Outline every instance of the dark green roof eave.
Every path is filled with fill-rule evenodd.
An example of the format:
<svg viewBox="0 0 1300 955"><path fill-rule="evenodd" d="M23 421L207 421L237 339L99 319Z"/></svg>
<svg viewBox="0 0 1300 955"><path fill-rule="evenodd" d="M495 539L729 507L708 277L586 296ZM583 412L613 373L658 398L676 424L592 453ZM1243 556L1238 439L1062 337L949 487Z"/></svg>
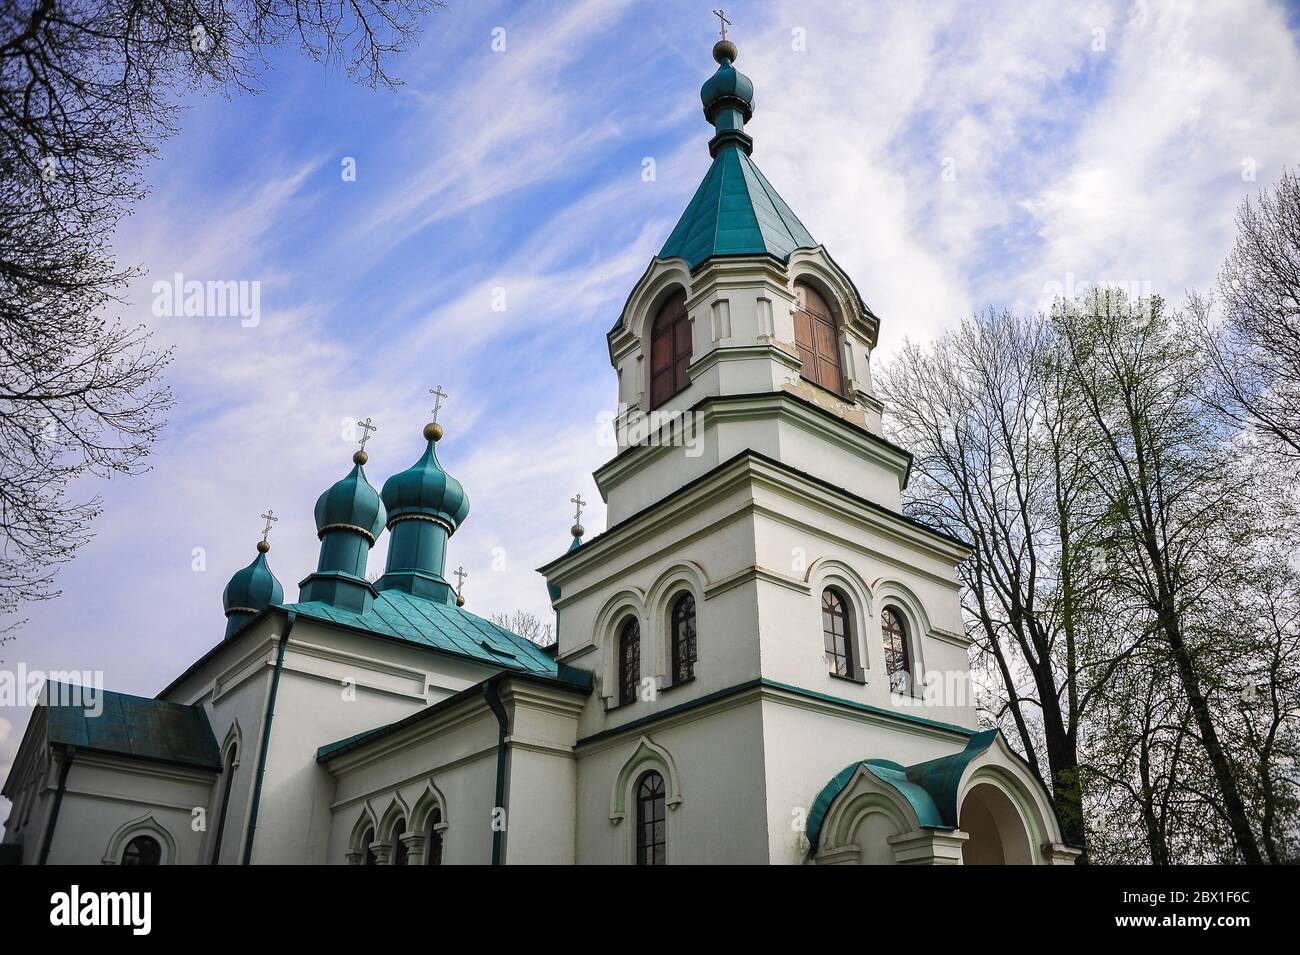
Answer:
<svg viewBox="0 0 1300 955"><path fill-rule="evenodd" d="M155 763L213 771L221 770L220 752L204 707L92 688L74 687L80 690L91 690L98 695L100 710L97 716L88 716L83 705L52 703L48 693L41 698L46 710L46 733L50 744ZM73 688L73 685L49 681L48 686Z"/></svg>

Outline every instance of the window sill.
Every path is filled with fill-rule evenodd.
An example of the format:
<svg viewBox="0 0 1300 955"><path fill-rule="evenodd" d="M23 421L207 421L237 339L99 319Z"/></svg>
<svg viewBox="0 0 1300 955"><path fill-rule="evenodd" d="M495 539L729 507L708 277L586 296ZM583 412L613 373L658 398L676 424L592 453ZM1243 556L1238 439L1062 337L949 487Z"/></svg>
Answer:
<svg viewBox="0 0 1300 955"><path fill-rule="evenodd" d="M863 678L852 676L844 675L834 672L828 671L828 675L835 679L861 686L865 686L867 681Z"/></svg>
<svg viewBox="0 0 1300 955"><path fill-rule="evenodd" d="M693 676L687 679L670 684L659 689L658 693L662 695L662 694L678 687L687 685L694 682L697 677Z"/></svg>
<svg viewBox="0 0 1300 955"><path fill-rule="evenodd" d="M843 402L850 404L854 404L854 399L840 391L830 388L805 375L800 372L799 380Z"/></svg>

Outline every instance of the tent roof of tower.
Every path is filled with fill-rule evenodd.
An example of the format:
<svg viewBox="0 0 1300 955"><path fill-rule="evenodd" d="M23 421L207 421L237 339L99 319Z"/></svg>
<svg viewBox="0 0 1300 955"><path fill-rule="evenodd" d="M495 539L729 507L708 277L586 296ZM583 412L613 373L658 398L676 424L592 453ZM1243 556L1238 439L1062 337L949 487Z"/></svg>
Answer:
<svg viewBox="0 0 1300 955"><path fill-rule="evenodd" d="M215 770L221 770L220 752L204 708L104 690L94 690L50 681L42 698L54 702L46 704L49 742L94 751L176 765ZM92 700L103 707L98 715L89 715L87 703ZM60 703L73 700L77 703Z"/></svg>
<svg viewBox="0 0 1300 955"><path fill-rule="evenodd" d="M295 612L302 617L403 641L508 669L556 677L558 664L538 644L456 606L426 599L395 590L382 590L366 613L357 613L316 601L279 605L278 609Z"/></svg>
<svg viewBox="0 0 1300 955"><path fill-rule="evenodd" d="M729 148L719 151L704 179L659 254L660 258L682 257L692 269L713 256L768 254L784 262L795 249L816 247L817 242L766 179L748 154L741 149Z"/></svg>

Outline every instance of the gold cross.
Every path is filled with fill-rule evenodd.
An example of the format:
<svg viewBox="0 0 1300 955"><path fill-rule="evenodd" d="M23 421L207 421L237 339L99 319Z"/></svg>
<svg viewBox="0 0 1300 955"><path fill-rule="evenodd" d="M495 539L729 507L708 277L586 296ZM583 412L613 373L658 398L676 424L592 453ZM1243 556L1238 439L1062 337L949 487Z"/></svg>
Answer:
<svg viewBox="0 0 1300 955"><path fill-rule="evenodd" d="M360 447L363 452L365 444L371 437L371 432L378 430L377 426L373 426L371 417L367 417L364 422L360 421L355 422L363 431L363 436L359 441Z"/></svg>
<svg viewBox="0 0 1300 955"><path fill-rule="evenodd" d="M278 521L278 517L274 516L273 510L269 508L267 512L258 516L265 520L266 524L263 533L263 542L266 542L273 523Z"/></svg>
<svg viewBox="0 0 1300 955"><path fill-rule="evenodd" d="M434 389L429 389L429 393L435 396L435 406L433 410L433 423L437 423L437 418L441 405L443 399L449 397L448 393L443 392L440 384Z"/></svg>
<svg viewBox="0 0 1300 955"><path fill-rule="evenodd" d="M732 23L726 17L723 9L712 10L714 15L718 17L720 21L721 40L726 40L726 27Z"/></svg>

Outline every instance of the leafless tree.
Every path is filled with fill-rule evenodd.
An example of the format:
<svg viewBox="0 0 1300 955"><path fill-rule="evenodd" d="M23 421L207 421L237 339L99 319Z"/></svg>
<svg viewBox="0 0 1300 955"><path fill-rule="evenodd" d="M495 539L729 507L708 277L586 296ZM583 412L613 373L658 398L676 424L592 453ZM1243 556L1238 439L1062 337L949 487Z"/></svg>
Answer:
<svg viewBox="0 0 1300 955"><path fill-rule="evenodd" d="M1095 522L1083 507L1085 486L1071 442L1078 439L1074 406L1064 388L1050 327L1042 320L991 312L972 318L928 348L910 343L879 377L892 435L915 456L907 506L912 514L969 542L973 555L962 565L966 619L979 659L993 673L991 709L996 720L1008 719L1032 770L1048 785L1067 841L1082 847L1086 842L1077 754L1079 724L1112 659L1089 641L1084 623L1090 586L1089 543Z"/></svg>
<svg viewBox="0 0 1300 955"><path fill-rule="evenodd" d="M291 42L316 59L341 66L365 84L393 86L385 62L413 39L420 14L437 4L431 0L47 0L15 0L0 7L0 618L27 602L54 596L54 571L88 539L99 500L70 501L71 483L82 474L129 474L142 469L171 399L160 378L171 355L152 346L147 331L107 317L133 271L117 267L110 248L117 222L145 192L142 168L176 126L188 89L255 89L268 50Z"/></svg>
<svg viewBox="0 0 1300 955"><path fill-rule="evenodd" d="M511 613L497 613L489 617L490 622L527 639L543 647L551 646L557 641L552 621L544 620L534 613L522 610L516 610Z"/></svg>
<svg viewBox="0 0 1300 955"><path fill-rule="evenodd" d="M1217 281L1218 299L1225 313L1221 328L1210 328L1208 300L1196 301L1216 378L1213 399L1219 409L1260 436L1262 448L1300 465L1300 173L1286 169L1272 193L1261 192L1256 201L1246 200L1237 213L1237 239Z"/></svg>

